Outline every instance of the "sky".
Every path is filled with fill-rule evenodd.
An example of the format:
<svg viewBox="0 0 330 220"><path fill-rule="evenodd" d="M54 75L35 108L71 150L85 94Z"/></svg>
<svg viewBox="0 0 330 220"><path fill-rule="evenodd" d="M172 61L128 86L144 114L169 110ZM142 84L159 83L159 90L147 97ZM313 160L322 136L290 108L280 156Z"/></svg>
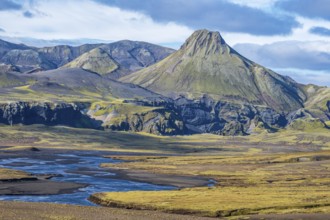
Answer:
<svg viewBox="0 0 330 220"><path fill-rule="evenodd" d="M330 5L329 0L173 0L0 0L0 38L14 42L24 43L28 45L39 46L62 44L76 45L85 43L110 42L126 39L144 41L178 49L194 30L205 28L214 31L219 31L227 43L243 55L252 60L274 70L279 73L290 76L300 83L312 83L326 86L330 86Z"/></svg>

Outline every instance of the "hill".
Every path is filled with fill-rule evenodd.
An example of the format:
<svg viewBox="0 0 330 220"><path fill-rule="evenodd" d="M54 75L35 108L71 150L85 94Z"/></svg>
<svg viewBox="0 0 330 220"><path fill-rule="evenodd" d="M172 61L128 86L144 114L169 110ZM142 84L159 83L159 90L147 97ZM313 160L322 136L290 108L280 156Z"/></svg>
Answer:
<svg viewBox="0 0 330 220"><path fill-rule="evenodd" d="M62 67L63 68L80 68L94 72L103 75L110 73L117 70L119 66L116 61L113 60L103 49L99 48L96 48L92 50L83 54L74 60L67 64Z"/></svg>
<svg viewBox="0 0 330 220"><path fill-rule="evenodd" d="M249 60L238 53L227 44L218 32L211 32L207 30L198 30L189 37L179 50L160 62L120 79L124 82L128 82L140 85L146 88L164 95L175 97L182 95L191 98L198 98L206 94L212 97L216 100L228 101L238 103L246 103L267 106L277 110L289 112L302 107L306 97L304 93L296 82L289 78L280 75Z"/></svg>

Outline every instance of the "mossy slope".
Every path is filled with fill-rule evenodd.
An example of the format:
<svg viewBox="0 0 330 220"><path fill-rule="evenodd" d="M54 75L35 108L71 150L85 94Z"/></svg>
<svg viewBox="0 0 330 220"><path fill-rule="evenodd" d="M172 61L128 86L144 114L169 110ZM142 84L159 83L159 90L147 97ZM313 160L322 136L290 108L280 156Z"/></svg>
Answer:
<svg viewBox="0 0 330 220"><path fill-rule="evenodd" d="M175 96L182 94L192 98L199 97L203 94L208 94L214 97L218 100L227 100L235 102L245 102L256 104L266 105L275 109L289 111L297 109L303 106L303 103L306 98L303 92L294 81L286 77L282 76L247 59L228 46L218 32L212 32L205 30L200 30L193 33L182 46L179 50L160 62L121 79L123 81L137 84L156 92L166 95Z"/></svg>
<svg viewBox="0 0 330 220"><path fill-rule="evenodd" d="M111 58L109 54L106 53L103 49L99 48L96 48L86 53L85 53L69 63L62 67L63 68L80 68L94 72L99 74L102 75L108 74L114 71L119 68L118 64Z"/></svg>

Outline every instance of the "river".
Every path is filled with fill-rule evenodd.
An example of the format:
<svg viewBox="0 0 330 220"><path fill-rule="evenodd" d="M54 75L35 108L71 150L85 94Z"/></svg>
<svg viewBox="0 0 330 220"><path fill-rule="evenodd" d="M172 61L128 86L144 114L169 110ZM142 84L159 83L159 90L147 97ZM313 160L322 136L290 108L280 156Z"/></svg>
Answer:
<svg viewBox="0 0 330 220"><path fill-rule="evenodd" d="M67 154L57 154L50 157L45 157L46 159L42 157L35 158L27 157L9 158L0 160L0 167L11 168L11 169L20 170L34 174L54 174L59 175L50 179L56 181L83 183L88 185L87 187L81 188L74 192L69 194L47 195L35 195L31 196L25 195L18 195L0 196L0 200L10 200L34 202L48 202L68 204L83 205L94 206L94 204L87 200L87 199L91 194L99 192L122 191L145 190L168 190L173 189L176 187L168 186L162 186L145 183L126 180L122 179L114 178L115 174L98 166L102 163L119 163L120 161L102 157L103 156L94 155L89 152L84 152L74 153L75 152Z"/></svg>

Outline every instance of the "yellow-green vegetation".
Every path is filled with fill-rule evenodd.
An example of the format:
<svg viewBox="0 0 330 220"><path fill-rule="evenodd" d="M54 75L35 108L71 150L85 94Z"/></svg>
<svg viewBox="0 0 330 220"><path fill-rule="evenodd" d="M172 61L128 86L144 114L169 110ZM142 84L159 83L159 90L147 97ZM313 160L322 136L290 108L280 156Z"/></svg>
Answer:
<svg viewBox="0 0 330 220"><path fill-rule="evenodd" d="M301 118L293 121L288 127L288 129L300 130L309 131L315 131L320 129L325 128L326 124L319 119L315 118ZM330 130L329 131L330 133Z"/></svg>
<svg viewBox="0 0 330 220"><path fill-rule="evenodd" d="M13 88L10 92L10 96L7 95L9 94L4 93L0 95L0 101L3 102L13 101L17 101L38 102L36 101L45 102L94 102L98 100L110 100L108 99L112 97L110 96L111 95L103 97L98 93L85 90L81 90L74 94L54 94L51 92L45 92L35 91L31 89L31 85L22 85L24 86L20 86Z"/></svg>
<svg viewBox="0 0 330 220"><path fill-rule="evenodd" d="M203 215L204 216L238 216L251 214L316 213L330 213L330 151L321 149L329 149L330 139L329 130L320 128L315 130L296 131L288 130L270 134L265 132L260 134L246 137L222 137L206 135L175 137L175 143L179 146L194 149L187 154L174 156L148 156L144 155L124 156L109 156L127 162L116 164L102 164L103 167L122 170L127 173L140 171L159 174L191 176L202 176L215 180L216 184L212 187L191 188L172 191L152 192L127 192L102 193L92 196L91 201L108 206L142 209L154 209L169 212ZM159 141L166 141L166 137ZM194 146L197 142L200 147Z"/></svg>
<svg viewBox="0 0 330 220"><path fill-rule="evenodd" d="M306 85L305 87L305 91L306 91L309 97L305 104L306 108L309 109L316 109L325 110L327 109L326 104L330 99L330 88L325 87L321 87L313 85Z"/></svg>
<svg viewBox="0 0 330 220"><path fill-rule="evenodd" d="M204 216L217 217L253 214L261 214L276 213L280 214L287 213L300 213L321 212L328 213L330 210L330 194L329 187L261 187L226 187L206 188L208 187L177 190L172 191L144 192L139 191L125 192L100 193L93 195L92 200L97 201L101 204L127 208L150 209L162 210L169 212L191 214L195 214Z"/></svg>
<svg viewBox="0 0 330 220"><path fill-rule="evenodd" d="M138 113L142 113L150 111L157 109L157 107L141 106L130 103L123 103L123 100L117 99L119 100L115 100L112 102L94 102L91 107L91 109L95 111L93 115L95 116L99 116L107 114L114 112L119 115L125 115Z"/></svg>
<svg viewBox="0 0 330 220"><path fill-rule="evenodd" d="M327 117L324 112L326 112L329 110L327 104L330 100L330 88L325 87L321 87L314 85L306 85L307 86L304 86L305 93L306 93L308 98L307 99L305 103L305 108L316 117L324 118L328 118Z"/></svg>
<svg viewBox="0 0 330 220"><path fill-rule="evenodd" d="M28 173L21 171L10 169L4 168L0 168L0 181L5 180L9 180L18 179L27 178L31 176Z"/></svg>
<svg viewBox="0 0 330 220"><path fill-rule="evenodd" d="M25 82L19 79L20 78L9 74L4 73L0 73L0 87L6 87L18 85L24 85Z"/></svg>
<svg viewBox="0 0 330 220"><path fill-rule="evenodd" d="M102 75L113 72L114 71L120 67L117 64L103 49L99 48L95 48L95 49L83 54L74 60L64 66L64 68L82 68L99 74Z"/></svg>
<svg viewBox="0 0 330 220"><path fill-rule="evenodd" d="M201 176L212 178L217 182L214 187L206 187L157 192L121 192L99 193L92 196L91 200L102 205L120 207L142 209L152 209L178 213L191 213L206 216L218 217L223 216L233 216L253 214L265 214L274 213L278 214L289 213L330 213L330 151L285 153L270 153L257 151L252 148L251 152L246 152L244 156L171 156L167 157L137 156L118 156L114 158L130 161L125 163L115 164L103 164L104 167L134 171L143 170L148 172L178 175Z"/></svg>
<svg viewBox="0 0 330 220"><path fill-rule="evenodd" d="M74 128L58 126L52 127L40 125L24 126L5 126L0 126L0 142L4 146L19 148L37 147L44 148L60 148L84 150L104 150L121 151L177 153L194 154L205 155L210 153L219 155L241 155L247 152L251 153L251 149L257 149L271 153L276 152L282 152L287 149L290 151L312 151L323 149L330 149L330 133L328 129L321 129L314 132L297 131L291 130L284 130L280 132L272 133L265 132L256 135L232 137L230 136L221 136L209 134L202 134L186 136L160 136L144 133L113 132Z"/></svg>
<svg viewBox="0 0 330 220"><path fill-rule="evenodd" d="M330 175L329 171L330 151L319 151L321 152L287 153L275 153L269 154L266 152L255 152L257 153L246 152L244 156L181 156L159 157L133 156L135 157L120 156L114 157L117 159L132 161L128 163L110 164L103 164L102 167L107 167L128 170L145 170L149 172L156 173L206 176L207 177L217 180L219 186L244 186L269 185L274 186L318 185L330 184Z"/></svg>
<svg viewBox="0 0 330 220"><path fill-rule="evenodd" d="M288 112L297 109L301 107L304 96L303 92L284 77L249 60L240 55L226 44L218 32L213 32L206 30L199 30L194 32L178 50L161 61L143 69L121 78L122 81L137 84L152 91L165 95L170 95L174 93L181 94L191 98L198 98L206 94L218 100L242 103L247 102L262 105L266 105L275 109ZM302 99L296 99L300 96Z"/></svg>
<svg viewBox="0 0 330 220"><path fill-rule="evenodd" d="M12 151L35 147L41 149L45 148L83 150L99 150L106 151L108 156L128 161L117 164L104 164L103 166L128 172L140 171L172 175L201 176L216 180L215 186L162 192L142 192L98 194L93 201L116 206L157 209L165 211L191 213L208 216L235 215L258 213L302 213L329 212L330 158L330 134L328 129L319 129L313 132L286 130L274 133L265 132L255 135L240 137L226 137L208 134L199 135L163 137L140 133L109 132L85 129L77 129L65 127L36 126L6 126L0 127L0 144L8 147L2 149ZM111 156L113 152L139 153L131 156Z"/></svg>

